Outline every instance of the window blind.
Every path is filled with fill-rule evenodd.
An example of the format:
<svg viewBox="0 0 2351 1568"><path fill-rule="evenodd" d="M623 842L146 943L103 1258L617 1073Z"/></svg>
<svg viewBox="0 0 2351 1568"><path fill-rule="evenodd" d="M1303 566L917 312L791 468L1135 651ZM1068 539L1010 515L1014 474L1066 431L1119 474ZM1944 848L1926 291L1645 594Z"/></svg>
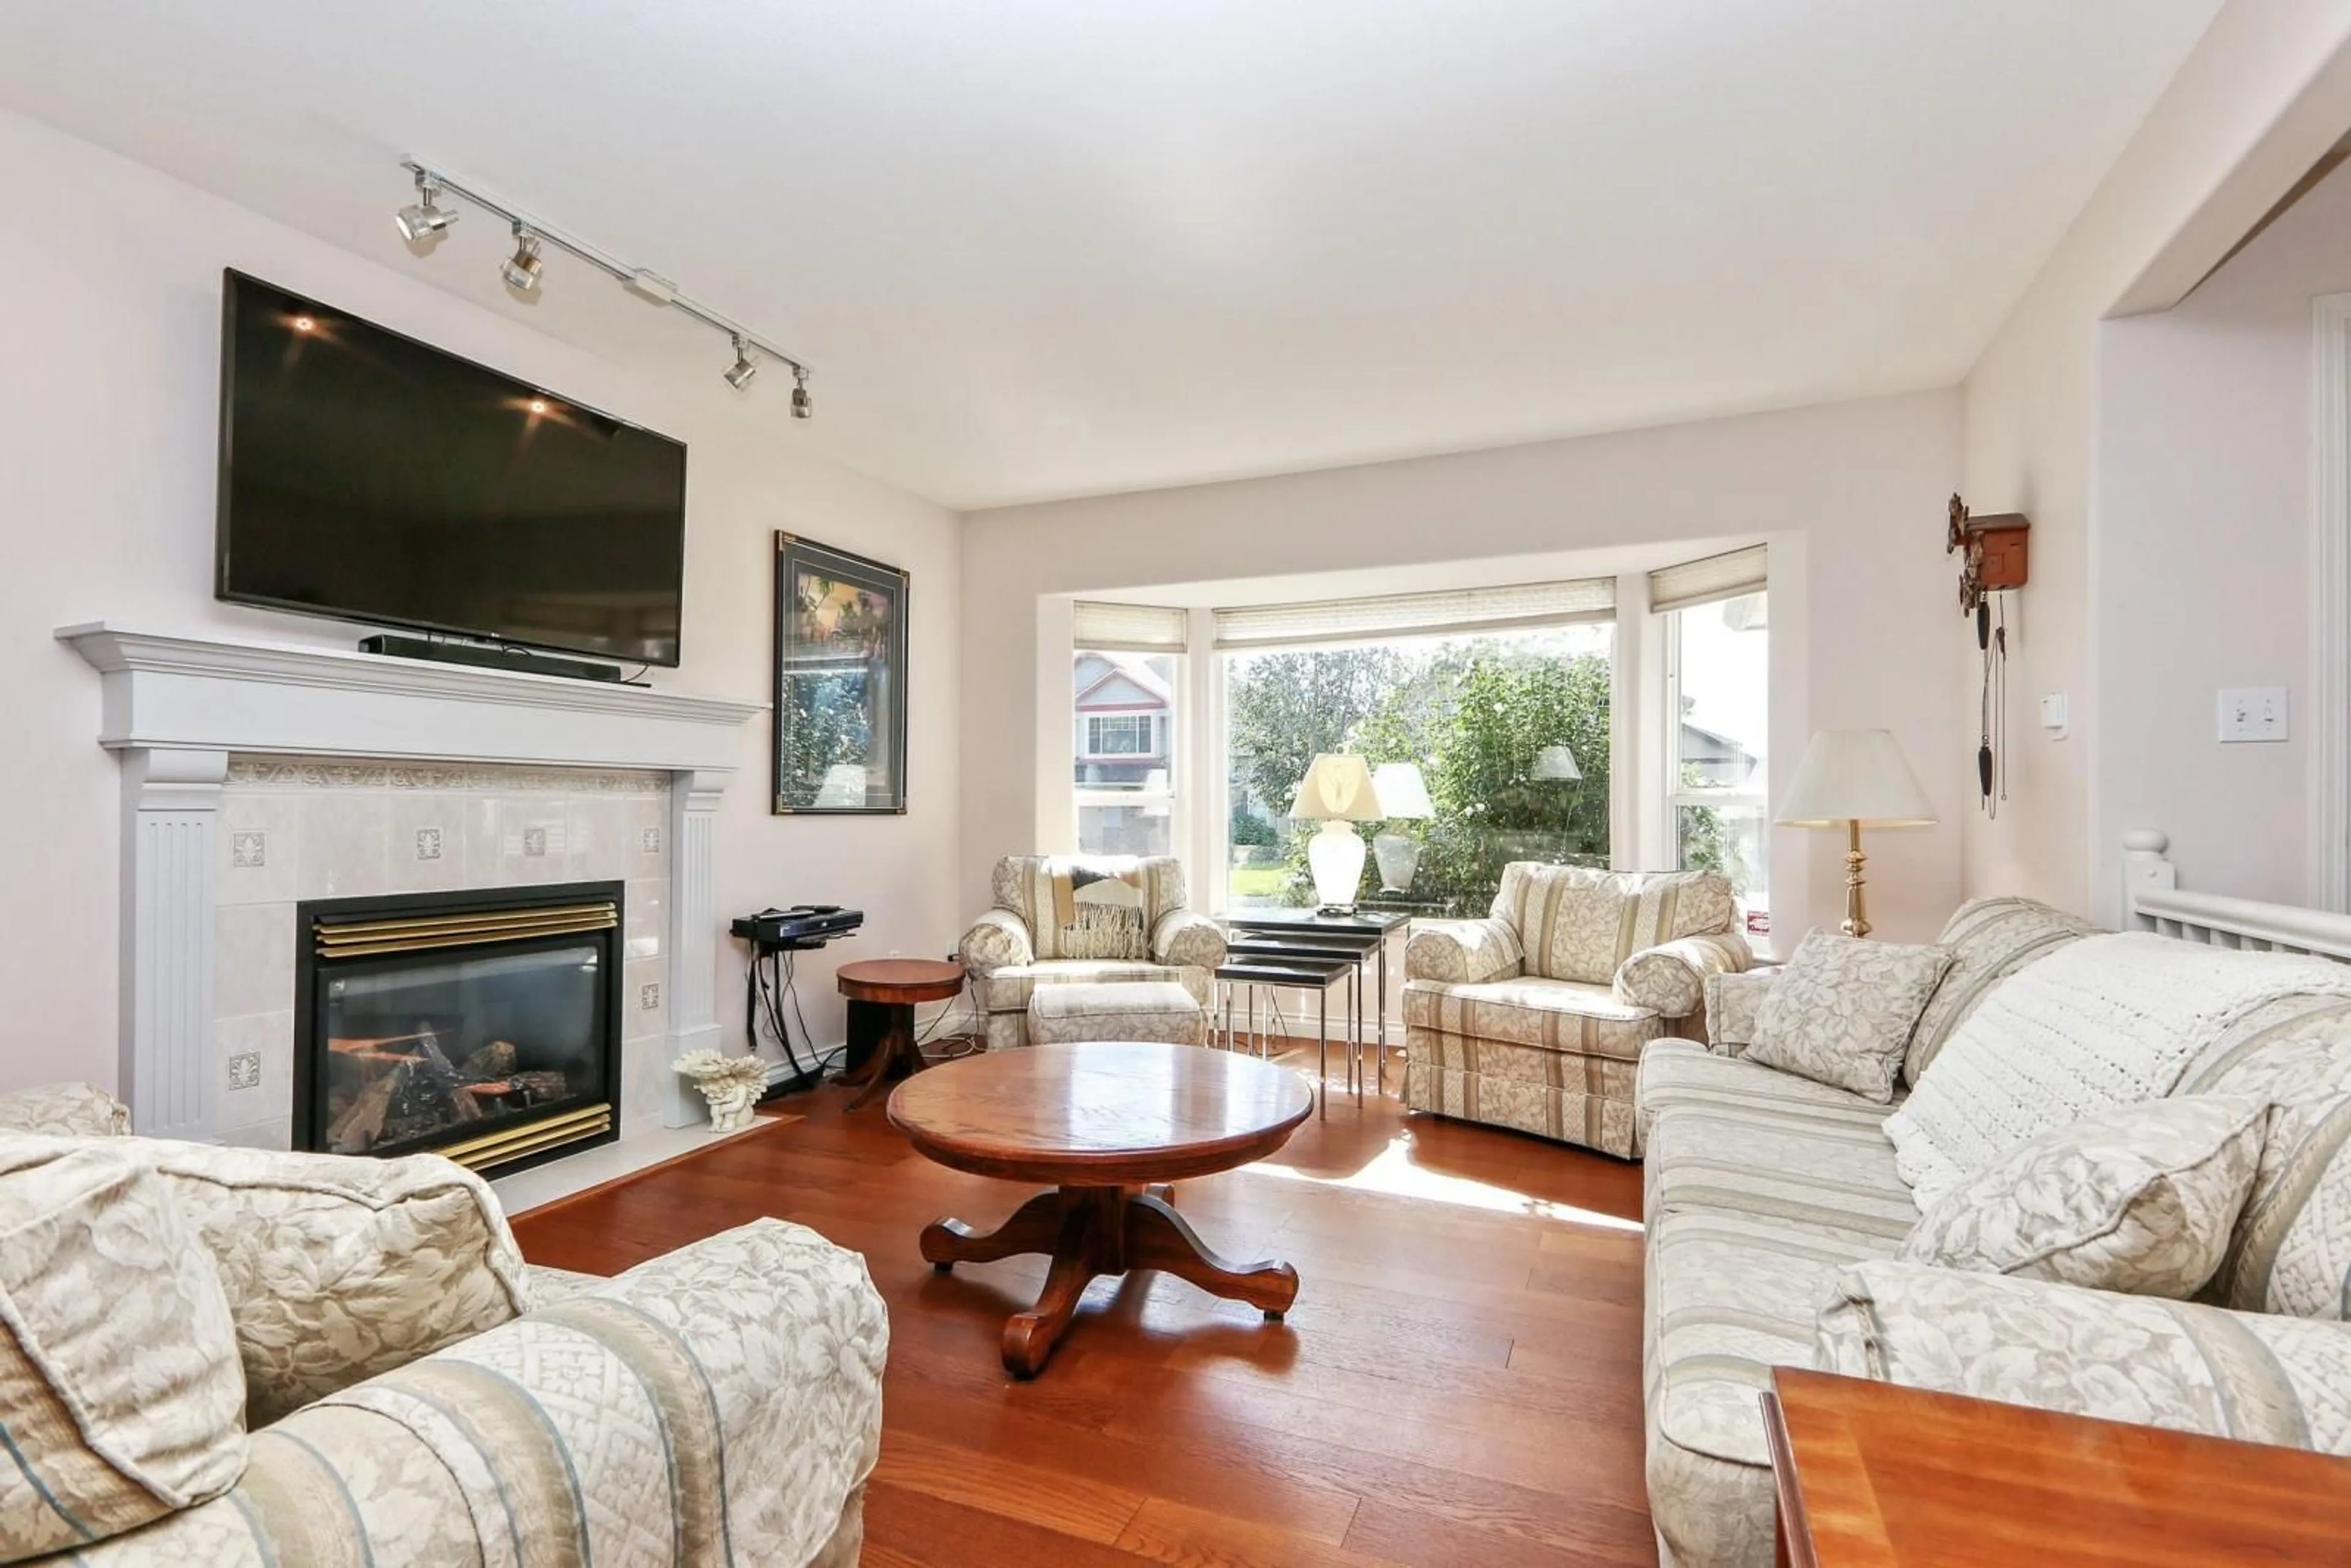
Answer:
<svg viewBox="0 0 2351 1568"><path fill-rule="evenodd" d="M1760 545L1653 570L1649 574L1650 609L1658 612L1682 609L1765 591L1768 582L1767 547Z"/></svg>
<svg viewBox="0 0 2351 1568"><path fill-rule="evenodd" d="M1215 612L1217 647L1226 649L1304 644L1410 635L1445 635L1612 620L1615 610L1614 579L1604 577L1376 597L1219 609Z"/></svg>
<svg viewBox="0 0 2351 1568"><path fill-rule="evenodd" d="M1188 641L1188 617L1184 608L1126 603L1079 601L1074 605L1073 644L1075 648L1166 653L1183 653Z"/></svg>

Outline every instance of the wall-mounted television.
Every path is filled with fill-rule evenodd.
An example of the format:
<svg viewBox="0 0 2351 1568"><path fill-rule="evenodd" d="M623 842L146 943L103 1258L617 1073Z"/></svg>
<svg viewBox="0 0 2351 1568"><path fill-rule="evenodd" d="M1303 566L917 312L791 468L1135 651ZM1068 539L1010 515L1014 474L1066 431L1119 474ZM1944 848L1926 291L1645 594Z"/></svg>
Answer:
<svg viewBox="0 0 2351 1568"><path fill-rule="evenodd" d="M225 601L633 663L674 666L679 662L686 458L684 444L231 269L225 277L216 593Z"/></svg>

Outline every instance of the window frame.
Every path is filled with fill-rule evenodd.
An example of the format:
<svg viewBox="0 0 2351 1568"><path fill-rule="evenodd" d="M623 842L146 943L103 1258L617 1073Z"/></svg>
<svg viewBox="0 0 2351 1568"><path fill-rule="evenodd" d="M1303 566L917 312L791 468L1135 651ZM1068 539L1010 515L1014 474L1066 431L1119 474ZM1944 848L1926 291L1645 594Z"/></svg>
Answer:
<svg viewBox="0 0 2351 1568"><path fill-rule="evenodd" d="M1751 889L1742 901L1747 909L1769 909L1771 878L1769 803L1765 790L1692 788L1682 785L1683 761L1680 750L1683 681L1682 617L1692 611L1708 609L1727 601L1713 600L1657 612L1664 624L1662 653L1664 703L1661 715L1665 761L1663 831L1666 856L1675 871L1682 870L1679 812L1686 808L1734 808L1753 810L1761 820L1763 887L1760 895ZM1769 587L1752 592L1768 600Z"/></svg>

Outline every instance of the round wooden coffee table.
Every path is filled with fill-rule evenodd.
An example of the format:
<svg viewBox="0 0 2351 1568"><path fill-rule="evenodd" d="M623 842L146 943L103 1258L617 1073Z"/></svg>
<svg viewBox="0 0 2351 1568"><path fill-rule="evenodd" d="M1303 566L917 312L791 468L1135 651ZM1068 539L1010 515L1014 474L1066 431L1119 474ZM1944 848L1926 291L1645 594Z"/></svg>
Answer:
<svg viewBox="0 0 2351 1568"><path fill-rule="evenodd" d="M960 963L898 958L854 962L841 967L835 975L839 992L850 999L880 1005L888 1009L888 1025L883 1036L863 1066L841 1081L860 1089L849 1109L862 1109L889 1082L902 1062L909 1072L919 1071L927 1064L914 1040L914 1006L922 1002L954 999L962 990L966 974Z"/></svg>
<svg viewBox="0 0 2351 1568"><path fill-rule="evenodd" d="M939 1270L1029 1253L1049 1254L1053 1260L1037 1306L1008 1319L1002 1337L1003 1364L1018 1377L1038 1374L1066 1331L1092 1279L1148 1268L1171 1273L1221 1297L1247 1301L1278 1321L1296 1299L1299 1275L1288 1263L1232 1264L1209 1250L1173 1207L1167 1184L1253 1163L1279 1149L1311 1112L1311 1093L1298 1075L1244 1056L1196 1047L1147 1042L1042 1044L947 1062L900 1085L889 1102L888 1117L925 1156L957 1170L1055 1187L1032 1198L987 1235L952 1218L935 1221L921 1233L922 1255Z"/></svg>

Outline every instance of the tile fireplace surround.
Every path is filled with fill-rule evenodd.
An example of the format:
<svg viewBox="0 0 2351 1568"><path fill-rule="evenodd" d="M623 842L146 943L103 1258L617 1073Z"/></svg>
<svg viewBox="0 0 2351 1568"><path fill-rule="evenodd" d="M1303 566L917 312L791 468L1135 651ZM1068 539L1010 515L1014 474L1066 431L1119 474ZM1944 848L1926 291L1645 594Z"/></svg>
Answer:
<svg viewBox="0 0 2351 1568"><path fill-rule="evenodd" d="M285 1146L290 1139L296 900L531 883L612 880L627 883L622 1082L622 1133L703 1121L703 1103L668 1067L678 1053L718 1046L712 865L715 808L739 758L740 727L765 705L292 645L162 634L98 623L57 632L101 676L100 744L120 755L122 776L120 1051L118 1087L142 1134Z"/></svg>

